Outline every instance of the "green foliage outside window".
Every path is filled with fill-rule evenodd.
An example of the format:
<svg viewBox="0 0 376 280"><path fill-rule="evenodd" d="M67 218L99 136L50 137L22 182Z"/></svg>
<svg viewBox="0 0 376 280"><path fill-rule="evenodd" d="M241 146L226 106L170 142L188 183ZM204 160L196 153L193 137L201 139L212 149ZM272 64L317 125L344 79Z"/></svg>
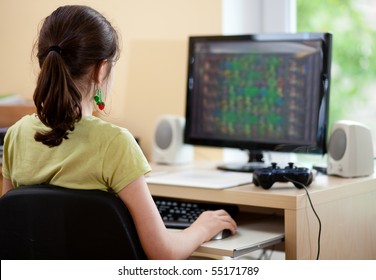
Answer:
<svg viewBox="0 0 376 280"><path fill-rule="evenodd" d="M374 108L376 101L374 92L376 91L376 59L375 46L376 48L375 14L370 14L376 10L376 0L297 0L297 32L329 32L333 34L332 69L331 73L332 75L330 95L330 124L340 119L350 119L362 122L371 127L374 134L376 129L376 108Z"/></svg>

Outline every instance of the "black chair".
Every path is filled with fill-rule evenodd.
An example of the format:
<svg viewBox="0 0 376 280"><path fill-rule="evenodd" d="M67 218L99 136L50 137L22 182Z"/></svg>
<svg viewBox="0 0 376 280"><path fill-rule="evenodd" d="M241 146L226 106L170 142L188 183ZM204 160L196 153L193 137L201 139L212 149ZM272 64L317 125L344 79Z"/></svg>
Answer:
<svg viewBox="0 0 376 280"><path fill-rule="evenodd" d="M0 256L2 260L9 259L59 259L74 260L83 259L87 260L102 259L147 259L139 240L131 215L122 201L116 195L98 190L76 190L48 185L23 186L10 191L0 199Z"/></svg>

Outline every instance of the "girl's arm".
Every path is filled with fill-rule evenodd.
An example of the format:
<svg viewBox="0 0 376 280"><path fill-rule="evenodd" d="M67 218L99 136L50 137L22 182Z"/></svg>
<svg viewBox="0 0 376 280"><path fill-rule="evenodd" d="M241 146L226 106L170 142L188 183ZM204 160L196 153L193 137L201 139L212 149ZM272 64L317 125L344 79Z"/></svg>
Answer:
<svg viewBox="0 0 376 280"><path fill-rule="evenodd" d="M10 190L13 189L13 186L11 181L7 179L6 180L3 176L3 180L2 191L1 196L2 196Z"/></svg>
<svg viewBox="0 0 376 280"><path fill-rule="evenodd" d="M140 240L145 252L149 259L186 259L204 242L209 240L219 232L225 229L229 229L234 234L236 230L236 224L229 214L223 210L205 212L187 229L180 231L171 231L167 230L156 207L143 176L141 176L124 188L118 193L120 197L126 205L132 216L137 229Z"/></svg>

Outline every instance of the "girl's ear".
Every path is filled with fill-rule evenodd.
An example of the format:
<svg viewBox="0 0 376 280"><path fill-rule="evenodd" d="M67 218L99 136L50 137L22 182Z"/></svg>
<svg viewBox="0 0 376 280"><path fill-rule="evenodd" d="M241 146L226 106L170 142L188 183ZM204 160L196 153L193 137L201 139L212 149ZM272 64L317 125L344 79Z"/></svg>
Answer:
<svg viewBox="0 0 376 280"><path fill-rule="evenodd" d="M94 70L94 80L96 84L101 84L106 77L107 77L108 73L108 60L106 59L107 60L103 60L97 64Z"/></svg>

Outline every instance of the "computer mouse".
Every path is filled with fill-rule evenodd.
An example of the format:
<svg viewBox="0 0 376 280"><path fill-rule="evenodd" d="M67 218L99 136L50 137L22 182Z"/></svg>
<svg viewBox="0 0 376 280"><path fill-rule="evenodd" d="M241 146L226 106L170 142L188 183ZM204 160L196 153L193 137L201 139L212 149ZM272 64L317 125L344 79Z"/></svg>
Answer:
<svg viewBox="0 0 376 280"><path fill-rule="evenodd" d="M212 240L220 240L228 237L232 235L230 230L226 229L225 229L221 231L212 238Z"/></svg>

